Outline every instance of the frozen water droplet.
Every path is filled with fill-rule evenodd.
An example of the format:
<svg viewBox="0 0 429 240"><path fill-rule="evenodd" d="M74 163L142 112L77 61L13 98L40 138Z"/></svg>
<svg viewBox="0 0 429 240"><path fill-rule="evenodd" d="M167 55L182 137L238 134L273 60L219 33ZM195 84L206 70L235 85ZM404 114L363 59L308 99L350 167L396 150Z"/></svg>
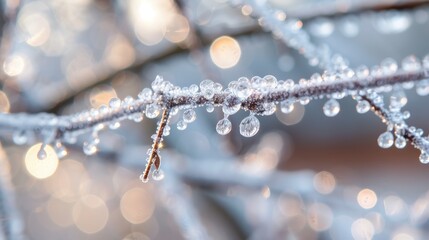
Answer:
<svg viewBox="0 0 429 240"><path fill-rule="evenodd" d="M392 106L394 108L399 108L399 109L406 105L407 101L407 98L404 92L402 91L397 91L392 94L390 98L390 106Z"/></svg>
<svg viewBox="0 0 429 240"><path fill-rule="evenodd" d="M165 126L163 134L165 135L163 136L167 136L170 135L170 130L171 130L170 126L166 125L168 126Z"/></svg>
<svg viewBox="0 0 429 240"><path fill-rule="evenodd" d="M114 121L109 124L109 128L113 130L116 129L118 129L120 126L120 122L118 121Z"/></svg>
<svg viewBox="0 0 429 240"><path fill-rule="evenodd" d="M325 103L323 107L323 111L326 116L331 117L335 116L339 113L340 109L340 106L337 100L333 99L330 99Z"/></svg>
<svg viewBox="0 0 429 240"><path fill-rule="evenodd" d="M87 155L92 155L96 153L97 152L97 148L95 144L90 142L84 142L83 147L83 152Z"/></svg>
<svg viewBox="0 0 429 240"><path fill-rule="evenodd" d="M67 151L65 147L64 147L60 141L56 141L54 147L54 149L58 157L58 158L62 158L66 156L67 155Z"/></svg>
<svg viewBox="0 0 429 240"><path fill-rule="evenodd" d="M399 136L395 139L395 146L399 149L401 149L405 147L406 145L406 139L404 137L400 136Z"/></svg>
<svg viewBox="0 0 429 240"><path fill-rule="evenodd" d="M310 102L310 98L308 97L301 97L303 98L299 99L300 104L302 105L306 105Z"/></svg>
<svg viewBox="0 0 429 240"><path fill-rule="evenodd" d="M250 82L247 78L243 77L242 77L240 78L239 78L236 85L234 89L234 93L237 94L235 95L241 99L245 99L249 97L251 95L252 91Z"/></svg>
<svg viewBox="0 0 429 240"><path fill-rule="evenodd" d="M206 107L206 111L210 113L214 111L214 106L212 104L208 104Z"/></svg>
<svg viewBox="0 0 429 240"><path fill-rule="evenodd" d="M287 100L280 103L280 108L283 113L288 114L286 113L291 113L294 109L294 105L293 101Z"/></svg>
<svg viewBox="0 0 429 240"><path fill-rule="evenodd" d="M264 76L262 84L263 84L262 88L268 88L266 89L270 88L271 89L277 86L277 81L276 77L275 77L271 75L268 75Z"/></svg>
<svg viewBox="0 0 429 240"><path fill-rule="evenodd" d="M13 142L18 145L22 145L26 143L27 143L28 139L27 133L24 131L15 131L13 135Z"/></svg>
<svg viewBox="0 0 429 240"><path fill-rule="evenodd" d="M276 110L276 107L274 103L263 103L263 106L264 110L262 114L267 116L270 115L274 114Z"/></svg>
<svg viewBox="0 0 429 240"><path fill-rule="evenodd" d="M226 118L224 118L219 121L216 126L216 130L220 135L224 135L228 134L231 130L232 129L232 125L230 121Z"/></svg>
<svg viewBox="0 0 429 240"><path fill-rule="evenodd" d="M185 110L183 114L183 121L187 123L190 123L196 120L196 114L195 110L191 109L187 109L189 110Z"/></svg>
<svg viewBox="0 0 429 240"><path fill-rule="evenodd" d="M207 80L203 80L200 84L201 91L202 90L208 89L213 87L214 82L212 80L206 79Z"/></svg>
<svg viewBox="0 0 429 240"><path fill-rule="evenodd" d="M416 56L412 55L403 59L402 63L402 67L405 71L409 71L412 72L417 71L421 69L421 64L419 60Z"/></svg>
<svg viewBox="0 0 429 240"><path fill-rule="evenodd" d="M370 103L369 105L368 101L364 100L360 100L360 102L359 100L356 106L356 111L361 114L368 112L370 109Z"/></svg>
<svg viewBox="0 0 429 240"><path fill-rule="evenodd" d="M146 117L151 119L155 118L159 115L160 111L159 107L155 104L153 103L154 104L150 104L146 106Z"/></svg>
<svg viewBox="0 0 429 240"><path fill-rule="evenodd" d="M383 60L380 65L381 68L383 73L386 75L394 74L397 71L398 67L397 63L394 59L390 58L387 58Z"/></svg>
<svg viewBox="0 0 429 240"><path fill-rule="evenodd" d="M426 152L422 151L419 157L420 162L424 164L428 164L429 162L429 156Z"/></svg>
<svg viewBox="0 0 429 240"><path fill-rule="evenodd" d="M254 136L258 132L260 127L260 123L258 119L255 116L251 115L242 120L240 124L240 134L245 137L250 137Z"/></svg>
<svg viewBox="0 0 429 240"><path fill-rule="evenodd" d="M195 94L198 92L199 88L196 84L193 84L189 86L189 89L190 93Z"/></svg>
<svg viewBox="0 0 429 240"><path fill-rule="evenodd" d="M147 100L151 99L153 91L152 93L152 90L149 88L145 88L138 94L138 98L143 100Z"/></svg>
<svg viewBox="0 0 429 240"><path fill-rule="evenodd" d="M135 122L141 122L143 119L143 114L139 112L134 114L133 114L132 118L134 121Z"/></svg>
<svg viewBox="0 0 429 240"><path fill-rule="evenodd" d="M241 103L236 101L235 102L232 96L226 99L224 104L223 105L222 109L223 113L228 115L232 115L239 111L241 106ZM230 105L230 103L233 103L233 105Z"/></svg>
<svg viewBox="0 0 429 240"><path fill-rule="evenodd" d="M144 176L144 174L141 174L139 178L143 183L147 183L148 182L148 178L145 179Z"/></svg>
<svg viewBox="0 0 429 240"><path fill-rule="evenodd" d="M110 109L111 108L115 110L119 108L120 108L121 104L121 100L117 98L112 98L109 102Z"/></svg>
<svg viewBox="0 0 429 240"><path fill-rule="evenodd" d="M47 154L44 148L45 148L45 146L43 143L40 149L37 154L37 158L40 160L44 160L47 156Z"/></svg>
<svg viewBox="0 0 429 240"><path fill-rule="evenodd" d="M392 146L394 142L394 137L392 133L388 131L381 134L380 135L377 140L378 144L381 148L388 148Z"/></svg>
<svg viewBox="0 0 429 240"><path fill-rule="evenodd" d="M177 129L180 130L185 130L187 127L187 123L182 120L181 120L177 122Z"/></svg>
<svg viewBox="0 0 429 240"><path fill-rule="evenodd" d="M158 169L154 170L152 173L152 177L155 181L159 181L163 179L164 179L165 176L163 171Z"/></svg>
<svg viewBox="0 0 429 240"><path fill-rule="evenodd" d="M157 75L155 79L152 83L151 85L153 90L156 91L157 91L161 90L163 83L164 79L163 81L163 77L162 77L158 75Z"/></svg>
<svg viewBox="0 0 429 240"><path fill-rule="evenodd" d="M367 66L363 65L359 66L356 70L356 76L359 78L365 78L369 76L369 70Z"/></svg>
<svg viewBox="0 0 429 240"><path fill-rule="evenodd" d="M417 94L421 96L425 96L429 94L429 80L422 80L424 81L417 82L416 85L416 90Z"/></svg>

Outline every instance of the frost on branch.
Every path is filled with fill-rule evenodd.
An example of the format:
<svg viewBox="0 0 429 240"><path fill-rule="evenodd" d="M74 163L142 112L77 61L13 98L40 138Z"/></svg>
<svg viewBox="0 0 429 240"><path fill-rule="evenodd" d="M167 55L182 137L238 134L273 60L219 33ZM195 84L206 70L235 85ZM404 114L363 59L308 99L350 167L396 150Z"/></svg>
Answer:
<svg viewBox="0 0 429 240"><path fill-rule="evenodd" d="M244 137L251 137L257 134L260 126L258 117L272 115L278 107L285 113L292 112L294 102L305 104L312 100L326 97L328 100L322 108L326 116L333 117L341 110L338 100L346 96L353 96L358 102L356 107L357 113L365 113L371 108L388 126L387 132L383 133L378 140L380 147L385 148L392 146L394 141L397 148L404 148L407 140L422 152L420 159L422 163L428 163L427 156L429 145L427 138L423 137L423 131L407 125L404 120L410 116L409 112L400 112L406 101L406 97L402 91L393 91L387 111L382 96L378 93L391 91L393 89L416 86L416 91L421 95L429 95L429 57L425 57L423 66L411 69L404 65L399 69L387 72L370 71L365 66L354 70L348 69L343 74L331 75L327 72L322 75L316 73L309 79L302 79L297 83L292 80L280 80L270 75L263 77L255 76L251 78L242 77L235 81L230 82L226 88L210 80L202 80L199 87L196 85L180 88L158 76L152 84L152 88L144 88L135 100L130 96L122 100L115 98L111 99L108 106L103 105L98 108L67 116L58 116L46 114L3 114L0 118L0 127L14 130L13 140L17 144L24 144L33 135L39 136L44 141L37 156L43 161L45 154L44 146L52 144L59 158L68 154L62 143L74 144L78 136L85 134L89 135L83 146L84 154L91 155L95 153L100 140L97 133L106 128L117 129L123 120L142 121L143 117L154 118L161 116L156 133L152 136L154 145L148 151L146 168L141 176L141 181L146 182L153 167L152 177L157 180L163 179L163 173L160 169L161 161L159 147L163 140L170 133L169 117L183 110L182 120L177 123L177 129L183 130L197 118L194 108L205 107L208 112L213 112L214 108L221 108L224 116L216 125L216 131L222 135L228 134L233 126L227 118L241 110L249 111L249 116L243 119L237 128Z"/></svg>

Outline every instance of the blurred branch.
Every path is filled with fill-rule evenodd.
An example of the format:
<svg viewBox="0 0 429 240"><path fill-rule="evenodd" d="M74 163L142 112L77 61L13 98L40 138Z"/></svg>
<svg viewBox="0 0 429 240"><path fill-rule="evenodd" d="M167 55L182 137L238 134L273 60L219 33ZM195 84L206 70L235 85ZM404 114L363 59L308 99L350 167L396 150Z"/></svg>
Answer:
<svg viewBox="0 0 429 240"><path fill-rule="evenodd" d="M10 173L10 166L6 155L2 146L0 146L0 217L1 235L1 239L15 240L19 240L24 238L23 233L23 223L19 215L19 212L15 202L15 195L14 190L12 184Z"/></svg>

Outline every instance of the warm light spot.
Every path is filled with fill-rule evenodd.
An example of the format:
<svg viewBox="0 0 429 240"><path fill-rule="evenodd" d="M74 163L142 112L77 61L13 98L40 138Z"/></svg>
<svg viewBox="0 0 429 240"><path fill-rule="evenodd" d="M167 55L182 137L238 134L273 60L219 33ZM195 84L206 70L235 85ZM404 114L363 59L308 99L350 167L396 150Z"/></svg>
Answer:
<svg viewBox="0 0 429 240"><path fill-rule="evenodd" d="M104 228L107 222L109 216L109 212L107 207L104 201L100 198L94 195L86 195L81 198L73 207L73 213L72 211L73 220L78 229L83 232L89 234L97 233Z"/></svg>
<svg viewBox="0 0 429 240"><path fill-rule="evenodd" d="M154 209L154 201L152 197L145 189L139 188L133 188L129 190L122 196L120 204L120 209L123 216L127 221L133 224L139 224L145 222L152 216Z"/></svg>
<svg viewBox="0 0 429 240"><path fill-rule="evenodd" d="M308 209L307 216L307 220L310 227L314 230L320 232L318 231L323 231L328 229L331 227L333 220L333 215L332 211L327 205L320 203L313 203Z"/></svg>
<svg viewBox="0 0 429 240"><path fill-rule="evenodd" d="M96 87L92 89L91 90L89 97L90 103L93 108L97 108L101 106L101 105L105 105L108 106L110 100L113 98L117 97L116 91L110 86L108 85L102 85Z"/></svg>
<svg viewBox="0 0 429 240"><path fill-rule="evenodd" d="M276 116L280 122L281 121L284 124L290 126L290 125L294 125L300 122L304 116L305 111L305 107L300 104L296 103L295 102L293 111L290 113L286 114L280 111L276 111Z"/></svg>
<svg viewBox="0 0 429 240"><path fill-rule="evenodd" d="M355 240L368 240L373 238L375 232L373 224L368 220L364 218L360 218L358 219L352 223L351 229L352 235Z"/></svg>
<svg viewBox="0 0 429 240"><path fill-rule="evenodd" d="M22 73L25 67L25 61L23 57L19 55L13 55L7 58L6 58L3 64L3 69L5 73L6 74L12 77L19 75Z"/></svg>
<svg viewBox="0 0 429 240"><path fill-rule="evenodd" d="M334 176L332 173L325 171L323 171L316 174L313 179L313 184L316 190L317 191L322 194L328 194L332 192L335 189L336 185L336 181Z"/></svg>
<svg viewBox="0 0 429 240"><path fill-rule="evenodd" d="M26 37L26 41L29 45L34 46L39 46L44 44L48 40L50 36L51 30L49 22L45 16L41 14L37 13L33 13L31 14L23 14L19 19L18 23L21 29L24 33Z"/></svg>
<svg viewBox="0 0 429 240"><path fill-rule="evenodd" d="M242 14L246 16L250 15L251 14L253 10L251 6L249 5L244 5L241 9Z"/></svg>
<svg viewBox="0 0 429 240"><path fill-rule="evenodd" d="M130 0L132 1L128 1L128 9L130 20L134 28L134 31L139 41L148 46L154 45L158 43L163 39L165 35L168 22L173 12L171 10L172 6L170 1L135 0Z"/></svg>
<svg viewBox="0 0 429 240"><path fill-rule="evenodd" d="M129 66L134 62L135 58L135 52L133 47L129 41L124 37L120 35L118 35L112 39L108 42L106 57L106 62L112 67L116 69L120 69L125 68Z"/></svg>
<svg viewBox="0 0 429 240"><path fill-rule="evenodd" d="M357 198L358 203L362 208L366 209L370 209L374 207L376 205L377 201L377 196L375 192L369 189L363 189L358 193Z"/></svg>
<svg viewBox="0 0 429 240"><path fill-rule="evenodd" d="M8 113L10 110L10 104L9 100L7 96L4 92L0 90L0 113Z"/></svg>
<svg viewBox="0 0 429 240"><path fill-rule="evenodd" d="M270 197L271 193L270 188L268 186L264 186L261 191L262 196L266 199L268 199Z"/></svg>
<svg viewBox="0 0 429 240"><path fill-rule="evenodd" d="M37 155L43 143L39 143L32 146L27 152L25 158L25 165L28 172L34 177L40 179L44 179L49 177L53 175L58 167L58 158L54 150L50 145L46 145L44 149L45 149L46 153L46 158L42 160L38 159Z"/></svg>
<svg viewBox="0 0 429 240"><path fill-rule="evenodd" d="M187 38L189 34L190 28L188 21L185 17L179 14L175 14L171 19L170 23L168 24L167 31L165 37L168 40L173 43L178 43L183 41Z"/></svg>
<svg viewBox="0 0 429 240"><path fill-rule="evenodd" d="M53 222L59 226L64 227L72 226L73 222L71 210L73 205L69 203L65 202L60 199L53 197L52 197L48 200L47 205L47 211L49 216Z"/></svg>
<svg viewBox="0 0 429 240"><path fill-rule="evenodd" d="M210 54L211 58L215 65L220 68L225 69L233 67L237 64L240 59L241 55L241 49L239 43L234 39L228 36L221 36L212 43L210 47Z"/></svg>
<svg viewBox="0 0 429 240"><path fill-rule="evenodd" d="M302 203L298 197L293 195L282 195L278 200L278 206L280 211L287 219L292 218L301 214L302 212Z"/></svg>

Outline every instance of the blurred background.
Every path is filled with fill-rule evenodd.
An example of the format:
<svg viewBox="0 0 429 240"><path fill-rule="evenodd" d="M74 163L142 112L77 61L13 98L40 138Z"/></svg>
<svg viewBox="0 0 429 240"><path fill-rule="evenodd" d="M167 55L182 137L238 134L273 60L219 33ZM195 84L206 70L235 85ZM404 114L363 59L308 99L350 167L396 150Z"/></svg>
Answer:
<svg viewBox="0 0 429 240"><path fill-rule="evenodd" d="M119 239L127 240L168 239L388 239L401 240L428 239L429 213L429 169L418 161L419 151L410 146L402 150L378 148L377 141L379 134L385 131L385 125L372 113L356 114L354 99L346 98L340 101L342 111L334 118L326 118L321 110L325 100L313 101L307 105L295 104L293 113L287 114L277 111L274 116L260 117L261 129L254 138L241 137L237 127L247 113L237 114L231 117L233 128L228 136L219 136L214 127L223 114L219 108L210 114L203 109L197 109L197 120L184 131L177 130L175 126L180 114L171 119L171 135L166 137L162 151L164 179L143 184L138 177L145 164L145 155L156 127L156 121L145 118L141 124L124 120L118 130L101 131L99 152L94 156L85 156L81 149L83 138L75 145L67 145L68 155L59 161L52 148L47 147L48 159L41 161L36 160L40 142L36 139L28 146L16 146L11 140L11 133L1 129L0 170L0 208L3 239ZM251 17L253 9L249 6L233 7L225 0L138 0L120 1L98 0L6 0L1 3L1 18L0 73L1 77L0 108L1 112L46 112L65 115L106 104L112 97L135 96L158 75L178 86L188 86L209 78L224 85L242 76L273 75L282 80L306 78L321 70L310 66L305 58L259 26L258 20ZM315 43L327 45L350 60L351 68L363 64L372 66L389 56L398 61L413 53L421 59L429 52L429 6L425 1L273 0L266 3L285 12L285 16L299 18ZM406 90L408 103L405 109L411 111L410 124L429 131L427 97L417 96L414 89Z"/></svg>

